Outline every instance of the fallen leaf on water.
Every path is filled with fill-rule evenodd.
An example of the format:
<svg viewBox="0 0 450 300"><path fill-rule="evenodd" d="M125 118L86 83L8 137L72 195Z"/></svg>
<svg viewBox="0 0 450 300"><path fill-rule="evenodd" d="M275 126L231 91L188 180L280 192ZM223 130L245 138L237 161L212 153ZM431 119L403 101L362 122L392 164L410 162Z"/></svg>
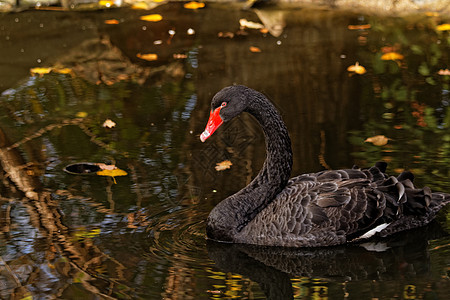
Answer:
<svg viewBox="0 0 450 300"><path fill-rule="evenodd" d="M442 69L438 71L438 75L450 75L450 70L448 69Z"/></svg>
<svg viewBox="0 0 450 300"><path fill-rule="evenodd" d="M184 4L184 8L189 9L196 9L203 8L205 7L205 3L192 1L193 2L189 2Z"/></svg>
<svg viewBox="0 0 450 300"><path fill-rule="evenodd" d="M366 73L366 69L363 66L359 65L359 62L356 62L355 65L352 65L347 68L347 71L351 72L355 72L357 74L362 74Z"/></svg>
<svg viewBox="0 0 450 300"><path fill-rule="evenodd" d="M244 27L254 29L260 29L264 28L264 25L262 24L250 21L249 21L246 19L240 19L239 22L241 27Z"/></svg>
<svg viewBox="0 0 450 300"><path fill-rule="evenodd" d="M450 24L442 24L437 26L436 25L436 30L441 31L449 31L450 29Z"/></svg>
<svg viewBox="0 0 450 300"><path fill-rule="evenodd" d="M187 58L187 55L185 54L173 54L173 58L176 59L183 59Z"/></svg>
<svg viewBox="0 0 450 300"><path fill-rule="evenodd" d="M113 121L109 119L108 119L106 120L105 120L102 126L104 127L111 128L115 127L116 123Z"/></svg>
<svg viewBox="0 0 450 300"><path fill-rule="evenodd" d="M257 47L253 46L250 46L249 49L251 52L256 53L261 52L261 49Z"/></svg>
<svg viewBox="0 0 450 300"><path fill-rule="evenodd" d="M351 30L361 30L370 29L371 27L371 25L369 24L364 24L362 25L348 25L348 29Z"/></svg>
<svg viewBox="0 0 450 300"><path fill-rule="evenodd" d="M435 12L425 12L425 15L431 17L438 17L439 15L439 13Z"/></svg>
<svg viewBox="0 0 450 300"><path fill-rule="evenodd" d="M36 67L38 68L34 68L30 69L30 73L33 75L37 75L35 74L42 76L42 75L50 73L52 69L50 68L46 68Z"/></svg>
<svg viewBox="0 0 450 300"><path fill-rule="evenodd" d="M382 60L401 60L405 57L403 55L395 52L390 52L383 54L381 57Z"/></svg>
<svg viewBox="0 0 450 300"><path fill-rule="evenodd" d="M136 2L138 3L134 3L131 7L131 9L138 10L149 10L150 8L150 6L145 2Z"/></svg>
<svg viewBox="0 0 450 300"><path fill-rule="evenodd" d="M230 32L219 32L218 35L219 38L232 38L234 37L234 33Z"/></svg>
<svg viewBox="0 0 450 300"><path fill-rule="evenodd" d="M80 111L82 112L78 112L76 115L77 118L83 118L87 117L88 113L86 112Z"/></svg>
<svg viewBox="0 0 450 300"><path fill-rule="evenodd" d="M104 23L110 25L119 24L119 20L115 19L107 19L109 20L105 20Z"/></svg>
<svg viewBox="0 0 450 300"><path fill-rule="evenodd" d="M110 7L114 5L114 1L108 0L101 0L97 3L101 6Z"/></svg>
<svg viewBox="0 0 450 300"><path fill-rule="evenodd" d="M364 142L369 142L377 146L382 146L387 144L390 139L386 137L383 135L378 135L371 137L367 138Z"/></svg>
<svg viewBox="0 0 450 300"><path fill-rule="evenodd" d="M102 163L96 163L97 166L102 170L113 170L118 169L117 166L113 165L109 165Z"/></svg>
<svg viewBox="0 0 450 300"><path fill-rule="evenodd" d="M52 72L58 73L61 74L68 74L72 72L72 69L68 68L52 68Z"/></svg>
<svg viewBox="0 0 450 300"><path fill-rule="evenodd" d="M261 28L260 31L261 33L266 34L270 31L266 28Z"/></svg>
<svg viewBox="0 0 450 300"><path fill-rule="evenodd" d="M162 20L164 18L160 15L158 14L152 14L148 15L145 15L140 17L140 20L152 22L157 22Z"/></svg>
<svg viewBox="0 0 450 300"><path fill-rule="evenodd" d="M158 55L153 53L144 54L138 53L136 56L141 59L149 61L154 61L158 59Z"/></svg>
<svg viewBox="0 0 450 300"><path fill-rule="evenodd" d="M119 176L124 176L128 175L126 171L116 168L117 169L110 170L106 170L98 171L96 174L100 176L108 176L113 178L115 185L116 183L116 181L114 177Z"/></svg>
<svg viewBox="0 0 450 300"><path fill-rule="evenodd" d="M222 171L230 168L232 164L229 160L227 160L217 163L215 167L216 171Z"/></svg>

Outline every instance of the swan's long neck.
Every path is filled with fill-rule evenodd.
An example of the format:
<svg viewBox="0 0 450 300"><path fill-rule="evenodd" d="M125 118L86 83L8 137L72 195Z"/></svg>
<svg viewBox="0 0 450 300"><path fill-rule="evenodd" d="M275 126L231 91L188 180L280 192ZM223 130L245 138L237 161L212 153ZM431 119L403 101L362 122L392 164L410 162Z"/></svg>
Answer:
<svg viewBox="0 0 450 300"><path fill-rule="evenodd" d="M245 111L253 115L262 127L265 134L267 156L263 166L258 174L250 184L235 194L227 198L218 204L211 212L208 218L207 231L208 237L213 239L225 241L233 241L233 236L240 231L244 227L283 190L289 180L292 167L292 156L291 143L287 129L279 114L273 105L261 93L254 93L248 96L253 99Z"/></svg>

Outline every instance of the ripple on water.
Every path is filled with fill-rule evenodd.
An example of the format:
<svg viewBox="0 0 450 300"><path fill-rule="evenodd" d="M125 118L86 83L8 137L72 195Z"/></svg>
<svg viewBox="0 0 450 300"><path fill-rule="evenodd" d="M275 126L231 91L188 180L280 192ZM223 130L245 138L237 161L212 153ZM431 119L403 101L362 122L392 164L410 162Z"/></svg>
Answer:
<svg viewBox="0 0 450 300"><path fill-rule="evenodd" d="M189 263L201 264L206 264L207 257L205 226L206 215L200 214L189 208L184 207L174 212L162 216L158 218L152 228L153 242L150 248L150 252L154 255L161 257L162 256L172 261L175 256L178 261Z"/></svg>

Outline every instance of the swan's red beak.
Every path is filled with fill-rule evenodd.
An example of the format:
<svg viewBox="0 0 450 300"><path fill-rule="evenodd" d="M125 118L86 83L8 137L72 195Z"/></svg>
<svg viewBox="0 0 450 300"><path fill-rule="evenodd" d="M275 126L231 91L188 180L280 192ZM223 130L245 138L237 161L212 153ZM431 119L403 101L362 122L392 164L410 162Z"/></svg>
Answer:
<svg viewBox="0 0 450 300"><path fill-rule="evenodd" d="M200 136L200 140L203 142L212 135L215 131L223 122L223 121L220 116L220 110L222 106L217 107L215 110L210 112L210 116L208 122L204 131Z"/></svg>

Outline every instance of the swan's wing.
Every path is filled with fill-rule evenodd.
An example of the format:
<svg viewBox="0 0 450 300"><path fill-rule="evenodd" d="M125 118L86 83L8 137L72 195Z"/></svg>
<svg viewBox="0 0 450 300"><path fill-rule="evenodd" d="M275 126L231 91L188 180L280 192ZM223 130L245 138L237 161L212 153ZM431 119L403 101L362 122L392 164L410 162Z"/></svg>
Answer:
<svg viewBox="0 0 450 300"><path fill-rule="evenodd" d="M303 175L291 179L285 189L245 227L238 233L236 242L241 242L264 245L301 247L310 246L323 246L341 244L346 242L370 237L378 232L384 235L406 229L423 225L432 219L441 206L450 201L450 196L436 193L432 194L429 189L415 189L412 183L412 173L403 173L397 178L384 175L385 165L378 165L369 169L356 169L329 171ZM398 220L408 219L409 225Z"/></svg>

